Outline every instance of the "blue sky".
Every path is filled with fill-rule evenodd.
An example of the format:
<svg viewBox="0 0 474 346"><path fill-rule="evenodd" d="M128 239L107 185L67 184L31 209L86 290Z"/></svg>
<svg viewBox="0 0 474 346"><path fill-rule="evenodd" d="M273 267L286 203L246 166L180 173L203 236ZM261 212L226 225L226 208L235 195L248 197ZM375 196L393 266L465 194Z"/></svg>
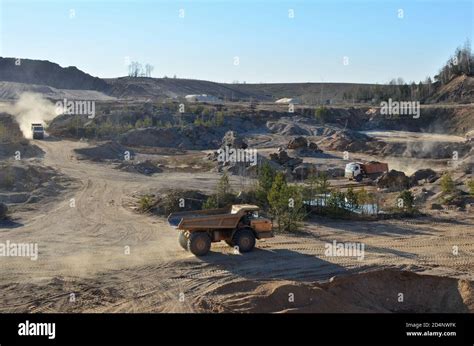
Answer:
<svg viewBox="0 0 474 346"><path fill-rule="evenodd" d="M49 60L64 66L74 66L98 77L114 77L127 75L126 59L153 64L155 77L170 76L228 82L334 82L384 83L395 77L418 81L434 75L455 49L473 36L473 1L386 1L382 0L320 1L315 0L285 1L244 0L136 1L115 0L111 1L46 1L0 0L0 56ZM289 10L294 10L294 18L289 18ZM184 18L179 17L180 9L184 9ZM348 57L348 65L343 65L344 57ZM399 9L403 10L403 18L399 18ZM234 65L235 57L239 58L239 65Z"/></svg>

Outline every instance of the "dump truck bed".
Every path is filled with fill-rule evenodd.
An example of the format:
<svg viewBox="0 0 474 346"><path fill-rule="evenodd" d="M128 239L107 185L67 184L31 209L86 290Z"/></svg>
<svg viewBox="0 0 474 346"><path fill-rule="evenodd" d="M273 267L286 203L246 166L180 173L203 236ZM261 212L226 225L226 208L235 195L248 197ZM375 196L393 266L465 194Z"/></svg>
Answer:
<svg viewBox="0 0 474 346"><path fill-rule="evenodd" d="M386 163L377 162L373 162L371 163L364 163L363 166L364 169L366 174L378 173L382 173L388 171L388 164Z"/></svg>
<svg viewBox="0 0 474 346"><path fill-rule="evenodd" d="M258 207L247 205L235 205L230 208L226 208L206 210L196 211L179 212L170 214L168 218L168 221L171 226L183 230L187 230L191 231L196 230L223 229L232 229L236 228L240 220L246 212L251 211L258 210Z"/></svg>
<svg viewBox="0 0 474 346"><path fill-rule="evenodd" d="M192 218L203 217L222 214L228 214L231 210L228 208L222 208L218 209L200 210L192 211L176 212L169 215L168 219L168 223L173 227L177 228L179 224L183 218L189 219Z"/></svg>

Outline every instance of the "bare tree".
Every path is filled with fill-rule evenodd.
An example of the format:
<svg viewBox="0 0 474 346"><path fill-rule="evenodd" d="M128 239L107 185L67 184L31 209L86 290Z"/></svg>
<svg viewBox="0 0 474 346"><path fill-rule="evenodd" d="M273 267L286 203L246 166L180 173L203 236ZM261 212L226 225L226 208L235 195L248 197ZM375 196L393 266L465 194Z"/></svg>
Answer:
<svg viewBox="0 0 474 346"><path fill-rule="evenodd" d="M140 75L142 67L141 64L135 61L133 61L129 66L129 76L132 77L137 77Z"/></svg>
<svg viewBox="0 0 474 346"><path fill-rule="evenodd" d="M145 66L145 76L147 77L151 77L151 74L154 69L153 65L147 64Z"/></svg>

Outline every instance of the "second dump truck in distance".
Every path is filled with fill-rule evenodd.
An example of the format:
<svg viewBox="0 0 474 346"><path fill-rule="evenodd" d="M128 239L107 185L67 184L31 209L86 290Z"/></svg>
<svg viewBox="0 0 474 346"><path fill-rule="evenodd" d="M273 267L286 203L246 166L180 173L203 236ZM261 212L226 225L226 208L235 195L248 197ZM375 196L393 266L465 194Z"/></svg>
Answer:
<svg viewBox="0 0 474 346"><path fill-rule="evenodd" d="M31 126L32 135L33 139L44 139L44 126L40 123L32 123Z"/></svg>
<svg viewBox="0 0 474 346"><path fill-rule="evenodd" d="M360 162L352 162L346 165L345 170L345 177L351 180L353 179L359 182L364 178L362 177L368 177L373 179L388 171L388 164L386 163L372 161L364 163Z"/></svg>

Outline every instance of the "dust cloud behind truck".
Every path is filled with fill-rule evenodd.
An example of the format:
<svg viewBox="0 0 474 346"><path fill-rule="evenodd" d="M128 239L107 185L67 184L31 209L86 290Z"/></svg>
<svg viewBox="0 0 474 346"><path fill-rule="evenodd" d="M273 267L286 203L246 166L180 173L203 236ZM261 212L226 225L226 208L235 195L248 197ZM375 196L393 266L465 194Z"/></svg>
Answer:
<svg viewBox="0 0 474 346"><path fill-rule="evenodd" d="M373 179L388 171L388 164L374 161L365 163L359 162L352 162L346 165L345 170L345 177L351 180L353 179L357 181L361 181L365 177Z"/></svg>

